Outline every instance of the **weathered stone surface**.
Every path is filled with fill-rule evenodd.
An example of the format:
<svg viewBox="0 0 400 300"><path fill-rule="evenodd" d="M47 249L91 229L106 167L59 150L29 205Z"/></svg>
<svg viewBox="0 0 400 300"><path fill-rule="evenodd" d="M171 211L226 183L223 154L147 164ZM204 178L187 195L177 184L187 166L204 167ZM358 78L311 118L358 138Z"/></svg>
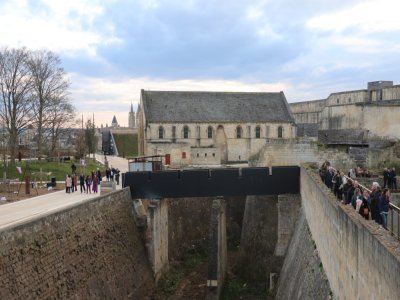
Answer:
<svg viewBox="0 0 400 300"><path fill-rule="evenodd" d="M209 223L211 216L211 210L213 198L209 197L199 198L180 198L168 199L168 212L169 232L168 249L170 261L182 259L187 252L191 250L202 251L206 252L208 247ZM240 240L245 202L245 197L224 197L226 202L226 211L227 233L228 245L233 246L238 245Z"/></svg>
<svg viewBox="0 0 400 300"><path fill-rule="evenodd" d="M295 229L295 225L300 213L301 205L301 199L299 195L284 194L286 195L278 195L278 239L275 250L275 255L280 256L285 256L288 247L293 233Z"/></svg>
<svg viewBox="0 0 400 300"><path fill-rule="evenodd" d="M210 300L215 299L219 299L225 281L227 270L227 251L226 228L226 204L223 197L218 197L213 200L211 214L209 239L208 258L207 295L206 299Z"/></svg>
<svg viewBox="0 0 400 300"><path fill-rule="evenodd" d="M298 219L295 226L295 230L290 243L279 278L277 290L276 299L328 299L330 291L329 283L318 255L318 251L310 233L304 213L300 211Z"/></svg>
<svg viewBox="0 0 400 300"><path fill-rule="evenodd" d="M243 222L242 233L237 266L237 272L241 277L253 282L260 283L264 283L269 282L269 273L279 273L283 258L274 255L275 248L278 237L278 225L277 196L248 196L247 198Z"/></svg>
<svg viewBox="0 0 400 300"><path fill-rule="evenodd" d="M63 211L57 212L16 227L7 229L0 232L0 299L62 298L99 299L103 298L136 299L144 299L154 287L154 280L144 247L137 231L132 213L132 205L129 190L125 189L89 200Z"/></svg>
<svg viewBox="0 0 400 300"><path fill-rule="evenodd" d="M400 292L400 283L398 279L400 272L400 243L376 222L363 219L350 205L342 205L320 180L318 174L314 171L302 168L301 175L301 191L302 203L307 221L332 290L334 298L345 299L398 299Z"/></svg>
<svg viewBox="0 0 400 300"><path fill-rule="evenodd" d="M169 267L168 248L168 199L159 199L157 200L151 200L148 206L149 213L147 222L146 235L146 244L148 255L156 281L160 278L163 273L167 271Z"/></svg>

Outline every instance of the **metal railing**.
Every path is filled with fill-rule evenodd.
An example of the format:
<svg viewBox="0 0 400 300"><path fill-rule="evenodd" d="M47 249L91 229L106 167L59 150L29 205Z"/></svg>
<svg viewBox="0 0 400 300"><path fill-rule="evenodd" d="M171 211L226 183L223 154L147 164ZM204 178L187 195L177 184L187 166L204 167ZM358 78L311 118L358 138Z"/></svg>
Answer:
<svg viewBox="0 0 400 300"><path fill-rule="evenodd" d="M400 208L397 206L391 203L389 203L389 210L387 222L387 230L394 236L399 240L400 240ZM358 184L360 188L361 186L362 190L366 189L370 194L372 191L365 186L359 183ZM355 180L345 175L344 175L346 179ZM332 167L332 169L338 172L338 170Z"/></svg>

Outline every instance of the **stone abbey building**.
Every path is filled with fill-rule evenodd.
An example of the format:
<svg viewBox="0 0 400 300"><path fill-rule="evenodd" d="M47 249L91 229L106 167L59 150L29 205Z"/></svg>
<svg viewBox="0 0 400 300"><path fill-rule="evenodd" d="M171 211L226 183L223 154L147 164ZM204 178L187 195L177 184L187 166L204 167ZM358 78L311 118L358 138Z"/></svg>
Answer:
<svg viewBox="0 0 400 300"><path fill-rule="evenodd" d="M296 135L296 128L294 120L283 92L277 93L210 92L160 91L150 91L142 90L138 114L139 154L147 156L154 155L166 155L165 164L176 166L210 164L218 164L230 162L247 162L251 156L257 154L269 139L293 139Z"/></svg>

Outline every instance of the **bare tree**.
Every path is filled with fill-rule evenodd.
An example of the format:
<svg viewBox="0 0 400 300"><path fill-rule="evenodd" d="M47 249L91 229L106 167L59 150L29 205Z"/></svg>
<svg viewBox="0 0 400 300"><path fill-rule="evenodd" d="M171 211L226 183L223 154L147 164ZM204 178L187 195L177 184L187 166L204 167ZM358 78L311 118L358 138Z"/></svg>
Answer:
<svg viewBox="0 0 400 300"><path fill-rule="evenodd" d="M98 139L96 135L96 130L94 122L90 119L87 119L85 126L86 126L85 133L85 140L87 149L89 153L93 153L93 159L95 159L95 153L97 149L97 145Z"/></svg>
<svg viewBox="0 0 400 300"><path fill-rule="evenodd" d="M60 66L61 62L60 58L54 52L41 50L33 52L29 55L28 64L31 73L33 86L33 102L34 124L37 129L37 135L38 159L40 160L43 153L43 140L44 134L43 130L50 124L54 130L54 114L50 114L56 109L59 112L68 113L70 110L66 96L70 85L65 72ZM59 115L56 119L61 122L60 116ZM57 126L61 124L58 122Z"/></svg>
<svg viewBox="0 0 400 300"><path fill-rule="evenodd" d="M9 136L9 146L11 163L15 163L15 156L17 152L18 138L19 133L28 125L31 120L32 114L32 104L31 100L32 82L27 61L30 52L25 48L13 49L4 48L0 50L0 99L1 103L0 108L0 117L4 120L5 126Z"/></svg>
<svg viewBox="0 0 400 300"><path fill-rule="evenodd" d="M50 105L47 111L47 125L49 129L47 132L48 136L45 137L50 141L50 155L54 157L56 155L55 151L58 145L57 144L61 134L61 131L66 131L74 125L75 125L73 121L75 117L75 109L73 105L69 101L67 97L60 97L52 100Z"/></svg>

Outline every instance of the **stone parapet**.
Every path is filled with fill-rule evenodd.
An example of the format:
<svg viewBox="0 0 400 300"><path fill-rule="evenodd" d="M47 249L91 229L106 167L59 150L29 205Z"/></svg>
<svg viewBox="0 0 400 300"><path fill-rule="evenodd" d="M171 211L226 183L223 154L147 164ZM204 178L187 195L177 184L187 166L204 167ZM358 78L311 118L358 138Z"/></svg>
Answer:
<svg viewBox="0 0 400 300"><path fill-rule="evenodd" d="M80 299L142 299L151 294L154 287L154 278L147 258L145 249L138 232L132 214L133 207L129 189L124 189L102 196L84 201L76 205L27 222L23 224L0 231L0 299L65 299L69 298Z"/></svg>
<svg viewBox="0 0 400 300"><path fill-rule="evenodd" d="M309 227L332 290L334 299L397 299L400 294L400 282L398 278L400 271L400 243L377 223L363 219L351 206L342 205L326 187L321 181L316 171L301 167L301 191L302 203Z"/></svg>

